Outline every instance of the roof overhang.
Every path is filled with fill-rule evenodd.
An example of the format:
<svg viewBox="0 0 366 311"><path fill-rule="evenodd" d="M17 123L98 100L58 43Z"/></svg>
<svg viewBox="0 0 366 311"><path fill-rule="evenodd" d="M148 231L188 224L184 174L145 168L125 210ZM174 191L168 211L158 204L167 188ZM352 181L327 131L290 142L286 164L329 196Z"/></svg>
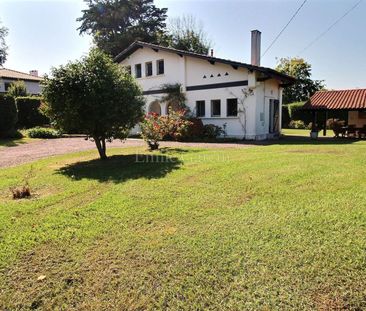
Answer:
<svg viewBox="0 0 366 311"><path fill-rule="evenodd" d="M254 71L260 74L258 81L264 81L268 79L274 79L282 81L280 85L282 87L290 86L296 82L295 78L279 72L273 69L265 67L257 66L239 62L218 58L192 52L185 51L144 42L136 41L128 47L114 58L115 61L119 63L121 62L136 51L143 48L150 48L156 52L160 51L164 51L177 54L179 57L188 56L208 61L209 63L213 65L217 63L229 65L235 69L241 68L245 68L252 72Z"/></svg>

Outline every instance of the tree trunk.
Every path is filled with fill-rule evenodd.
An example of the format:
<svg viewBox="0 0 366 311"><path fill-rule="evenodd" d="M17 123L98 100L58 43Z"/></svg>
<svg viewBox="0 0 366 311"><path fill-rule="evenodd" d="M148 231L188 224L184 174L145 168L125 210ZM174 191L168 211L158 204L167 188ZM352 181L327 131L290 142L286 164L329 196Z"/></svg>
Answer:
<svg viewBox="0 0 366 311"><path fill-rule="evenodd" d="M103 160L107 159L106 152L106 148L105 139L103 138L97 138L95 137L93 138L94 140L99 153L101 159Z"/></svg>

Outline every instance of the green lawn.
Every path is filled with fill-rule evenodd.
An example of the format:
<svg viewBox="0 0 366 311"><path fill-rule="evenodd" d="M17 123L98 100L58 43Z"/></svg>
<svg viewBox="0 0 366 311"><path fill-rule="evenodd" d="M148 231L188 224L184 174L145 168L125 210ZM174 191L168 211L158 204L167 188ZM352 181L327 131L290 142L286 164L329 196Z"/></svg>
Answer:
<svg viewBox="0 0 366 311"><path fill-rule="evenodd" d="M306 129L282 129L282 134L286 136L304 136L309 137L310 135L310 130ZM327 130L326 137L334 137L334 134L332 130ZM319 137L324 137L323 135L323 131L320 131L319 133Z"/></svg>
<svg viewBox="0 0 366 311"><path fill-rule="evenodd" d="M114 149L109 151L111 158L105 163L97 160L95 151L55 157L12 168L0 169L0 310L162 310L336 310L341 309L366 310L366 142L318 141L299 142L283 140L272 145L251 147L246 149L168 149L161 155L160 162L136 163L135 152L149 154L142 149ZM29 183L35 195L32 199L13 201L8 188L20 184L27 173L31 176Z"/></svg>

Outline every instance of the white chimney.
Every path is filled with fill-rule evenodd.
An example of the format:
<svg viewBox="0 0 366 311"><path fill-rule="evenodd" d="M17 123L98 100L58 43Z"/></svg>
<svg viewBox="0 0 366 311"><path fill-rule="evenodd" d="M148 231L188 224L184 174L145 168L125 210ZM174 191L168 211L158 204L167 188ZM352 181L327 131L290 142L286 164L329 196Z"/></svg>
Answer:
<svg viewBox="0 0 366 311"><path fill-rule="evenodd" d="M260 66L261 46L261 32L258 30L252 30L251 33L251 64L256 66Z"/></svg>
<svg viewBox="0 0 366 311"><path fill-rule="evenodd" d="M29 74L33 76L38 77L38 70L30 70Z"/></svg>

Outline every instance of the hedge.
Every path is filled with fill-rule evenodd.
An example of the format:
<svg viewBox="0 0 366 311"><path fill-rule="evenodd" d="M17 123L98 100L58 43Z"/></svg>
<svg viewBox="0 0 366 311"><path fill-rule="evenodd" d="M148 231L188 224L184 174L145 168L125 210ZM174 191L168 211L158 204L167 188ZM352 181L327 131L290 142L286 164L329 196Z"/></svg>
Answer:
<svg viewBox="0 0 366 311"><path fill-rule="evenodd" d="M3 137L8 137L14 130L18 117L17 109L15 101L13 97L6 95L4 95L0 94L0 136Z"/></svg>
<svg viewBox="0 0 366 311"><path fill-rule="evenodd" d="M313 121L313 117L311 112L306 110L301 110L305 102L298 102L285 105L282 106L282 125L284 128L288 127L291 121L303 121L306 127ZM348 111L327 111L327 119L339 119L347 122L348 118ZM325 112L321 111L317 113L317 122L319 126L323 126L326 117ZM287 118L288 115L288 120Z"/></svg>
<svg viewBox="0 0 366 311"><path fill-rule="evenodd" d="M41 98L37 97L17 97L16 102L18 110L18 127L22 127L27 128L49 124L50 122L48 118L40 112L41 102Z"/></svg>

